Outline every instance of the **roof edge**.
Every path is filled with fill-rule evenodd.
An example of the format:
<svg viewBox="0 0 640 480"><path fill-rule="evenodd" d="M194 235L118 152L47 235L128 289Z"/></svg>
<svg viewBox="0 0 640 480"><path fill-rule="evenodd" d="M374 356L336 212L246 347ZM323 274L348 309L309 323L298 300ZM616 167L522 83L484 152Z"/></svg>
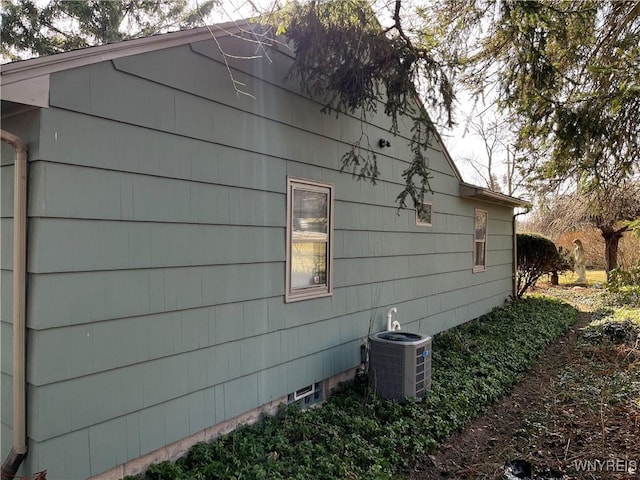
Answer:
<svg viewBox="0 0 640 480"><path fill-rule="evenodd" d="M454 161L450 154L446 145L443 140L442 136L438 130L434 128L433 131L436 138L441 147L441 151L443 154L446 160L454 172L457 179L461 183L463 183L463 178L460 171Z"/></svg>
<svg viewBox="0 0 640 480"><path fill-rule="evenodd" d="M518 207L529 208L533 205L530 202L511 196L496 192L486 188L460 181L460 195L465 198L469 198L477 200L481 200L490 203L511 207Z"/></svg>
<svg viewBox="0 0 640 480"><path fill-rule="evenodd" d="M240 20L174 32L159 34L148 37L137 38L109 44L88 47L81 49L0 65L0 85L5 85L64 70L114 59L158 50L224 36L242 34L244 26L252 25L248 19Z"/></svg>
<svg viewBox="0 0 640 480"><path fill-rule="evenodd" d="M442 136L431 119L422 100L416 90L414 85L414 99L421 111L423 115L427 118L431 125L430 132L435 138L445 159L453 171L454 175L459 182L464 182L460 171L451 156L443 140Z"/></svg>

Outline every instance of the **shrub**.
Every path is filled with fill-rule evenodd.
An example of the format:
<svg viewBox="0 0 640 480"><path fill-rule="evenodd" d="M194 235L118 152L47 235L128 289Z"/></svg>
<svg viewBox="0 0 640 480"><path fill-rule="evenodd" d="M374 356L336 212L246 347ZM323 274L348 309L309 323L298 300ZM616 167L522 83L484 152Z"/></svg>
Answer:
<svg viewBox="0 0 640 480"><path fill-rule="evenodd" d="M637 343L640 339L640 309L632 305L618 305L611 308L601 308L593 315L594 319L585 329L585 338L590 341L596 343L608 342L618 344L624 343L637 349Z"/></svg>
<svg viewBox="0 0 640 480"><path fill-rule="evenodd" d="M637 267L630 271L615 269L610 272L606 287L607 291L607 301L612 304L636 306L640 306L640 267Z"/></svg>
<svg viewBox="0 0 640 480"><path fill-rule="evenodd" d="M618 269L611 270L609 273L609 278L607 284L607 289L614 292L626 286L640 286L640 266L630 271L626 271Z"/></svg>
<svg viewBox="0 0 640 480"><path fill-rule="evenodd" d="M535 234L526 233L522 234L517 234L517 297L521 298L528 289L534 286L542 275L553 272L558 272L570 269L570 265L566 259L560 255L553 241L541 235Z"/></svg>

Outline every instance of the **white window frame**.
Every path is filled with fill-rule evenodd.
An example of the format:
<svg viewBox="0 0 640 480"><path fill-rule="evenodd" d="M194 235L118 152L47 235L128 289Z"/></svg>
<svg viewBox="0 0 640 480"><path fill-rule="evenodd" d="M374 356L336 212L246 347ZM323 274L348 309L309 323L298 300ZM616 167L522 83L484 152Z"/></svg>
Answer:
<svg viewBox="0 0 640 480"><path fill-rule="evenodd" d="M286 235L286 270L285 303L322 297L331 296L333 292L333 248L334 198L334 186L330 184L295 178L291 177L287 177L287 212ZM326 242L327 246L326 261L326 283L321 285L301 288L293 288L291 281L293 229L292 230L293 212L293 196L296 190L303 190L324 193L328 195L327 210L327 232L328 238Z"/></svg>
<svg viewBox="0 0 640 480"><path fill-rule="evenodd" d="M487 248L488 226L488 211L479 209L475 209L474 213L473 232L473 273L486 271L487 257ZM476 239L476 219L479 214L483 214L485 218L484 238L480 240ZM476 247L478 243L483 243L483 255L484 263L481 265L476 264L477 259L476 256Z"/></svg>
<svg viewBox="0 0 640 480"><path fill-rule="evenodd" d="M415 213L416 217L416 226L429 227L433 226L433 207L432 202L422 202L423 207L424 206L428 206L431 221L430 222L426 222L422 221L419 217L419 212L417 208L416 209Z"/></svg>

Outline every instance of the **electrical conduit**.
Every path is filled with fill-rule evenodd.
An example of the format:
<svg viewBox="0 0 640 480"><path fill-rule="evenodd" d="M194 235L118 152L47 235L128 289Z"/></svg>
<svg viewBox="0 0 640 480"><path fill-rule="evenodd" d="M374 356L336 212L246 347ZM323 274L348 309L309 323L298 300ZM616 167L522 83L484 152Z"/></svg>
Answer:
<svg viewBox="0 0 640 480"><path fill-rule="evenodd" d="M9 479L13 478L27 453L26 436L26 378L25 374L26 354L26 236L27 211L26 207L27 199L27 148L25 144L19 137L4 130L0 130L2 141L12 146L15 151L14 176L13 248L13 384L12 388L13 398L13 440L11 450L2 465L1 474L3 479Z"/></svg>

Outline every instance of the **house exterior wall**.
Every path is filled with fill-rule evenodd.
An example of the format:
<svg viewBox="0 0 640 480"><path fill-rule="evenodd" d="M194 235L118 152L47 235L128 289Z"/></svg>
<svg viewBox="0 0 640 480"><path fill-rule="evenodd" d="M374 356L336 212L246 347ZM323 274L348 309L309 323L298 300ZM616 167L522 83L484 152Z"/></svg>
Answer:
<svg viewBox="0 0 640 480"><path fill-rule="evenodd" d="M204 42L59 72L51 77L50 108L39 111L38 147L30 156L28 343L28 430L30 450L22 470L25 474L47 469L51 480L92 476L357 365L373 314L373 332L385 329L387 309L396 306L403 330L433 334L479 316L505 300L512 290L512 210L459 198L459 182L438 146L431 150L433 227L416 227L414 210L398 211L395 202L410 153L406 138L389 136L389 119L377 114L365 128L374 145L380 137L390 138L392 147L377 151L382 175L377 186L353 180L349 174L339 172L341 156L361 131L358 118L320 114L321 105L301 95L295 82L281 80L290 59L276 52L269 61L232 60L233 74L256 97L236 96L214 43ZM330 297L285 304L286 176L334 184L335 188L334 291ZM476 207L489 211L486 272L472 273L474 214ZM11 328L3 312L2 329Z"/></svg>

